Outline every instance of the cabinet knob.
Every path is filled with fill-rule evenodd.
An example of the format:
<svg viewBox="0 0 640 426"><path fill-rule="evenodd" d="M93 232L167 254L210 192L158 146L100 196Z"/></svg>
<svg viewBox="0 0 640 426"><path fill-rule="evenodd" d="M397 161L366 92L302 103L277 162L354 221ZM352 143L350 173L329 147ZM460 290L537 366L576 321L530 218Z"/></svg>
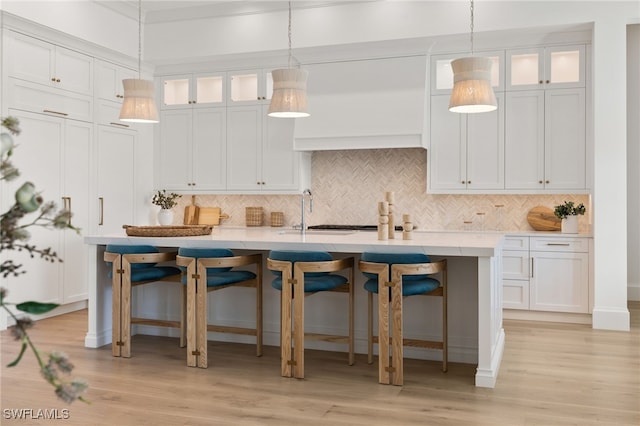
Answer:
<svg viewBox="0 0 640 426"><path fill-rule="evenodd" d="M546 84L549 84L550 82L550 80L546 80Z"/></svg>
<svg viewBox="0 0 640 426"><path fill-rule="evenodd" d="M56 79L56 81L58 84L61 80L60 79Z"/></svg>
<svg viewBox="0 0 640 426"><path fill-rule="evenodd" d="M467 181L467 184L471 184L471 181Z"/></svg>
<svg viewBox="0 0 640 426"><path fill-rule="evenodd" d="M261 182L262 185L265 185L265 182Z"/></svg>
<svg viewBox="0 0 640 426"><path fill-rule="evenodd" d="M541 80L540 79L539 84L543 84L543 80Z"/></svg>
<svg viewBox="0 0 640 426"><path fill-rule="evenodd" d="M551 182L548 180L546 180L545 183L548 184Z"/></svg>
<svg viewBox="0 0 640 426"><path fill-rule="evenodd" d="M543 184L543 181L541 180L540 179L539 184Z"/></svg>
<svg viewBox="0 0 640 426"><path fill-rule="evenodd" d="M52 83L53 82L57 81L56 80L55 77L51 78Z"/></svg>
<svg viewBox="0 0 640 426"><path fill-rule="evenodd" d="M463 184L467 183L463 180L460 182Z"/></svg>

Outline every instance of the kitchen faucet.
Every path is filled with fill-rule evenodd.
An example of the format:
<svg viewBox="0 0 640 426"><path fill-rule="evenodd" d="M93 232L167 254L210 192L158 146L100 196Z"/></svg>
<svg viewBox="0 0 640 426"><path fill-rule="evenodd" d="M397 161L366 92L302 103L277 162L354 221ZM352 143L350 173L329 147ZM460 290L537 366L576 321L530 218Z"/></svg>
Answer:
<svg viewBox="0 0 640 426"><path fill-rule="evenodd" d="M309 212L312 213L313 209L313 197L312 193L310 189L306 189L302 192L301 199L301 225L300 223L301 232L303 235L306 231L305 216L305 196L308 195L309 197Z"/></svg>

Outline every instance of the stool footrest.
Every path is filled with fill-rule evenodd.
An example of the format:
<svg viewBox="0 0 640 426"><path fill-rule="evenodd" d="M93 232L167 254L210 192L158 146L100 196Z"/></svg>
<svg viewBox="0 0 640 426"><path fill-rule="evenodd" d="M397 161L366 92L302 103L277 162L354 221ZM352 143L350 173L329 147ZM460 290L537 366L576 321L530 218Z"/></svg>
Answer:
<svg viewBox="0 0 640 426"><path fill-rule="evenodd" d="M169 327L178 328L182 327L180 321L163 320L132 317L131 320L131 324L136 324L154 326Z"/></svg>
<svg viewBox="0 0 640 426"><path fill-rule="evenodd" d="M244 328L218 325L208 324L207 327L207 331L213 332L230 333L243 335L256 336L257 334L256 329Z"/></svg>

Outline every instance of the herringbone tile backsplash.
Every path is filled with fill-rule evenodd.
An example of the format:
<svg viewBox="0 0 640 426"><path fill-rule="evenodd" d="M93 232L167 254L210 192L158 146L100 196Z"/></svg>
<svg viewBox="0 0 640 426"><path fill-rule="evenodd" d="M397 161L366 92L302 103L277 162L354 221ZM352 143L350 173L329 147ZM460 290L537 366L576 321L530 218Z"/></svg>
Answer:
<svg viewBox="0 0 640 426"><path fill-rule="evenodd" d="M316 151L312 157L312 173L313 213L307 213L307 224L377 224L377 202L384 200L385 191L393 191L395 196L394 211L398 225L402 214L411 214L414 226L421 229L438 230L479 230L532 231L526 219L527 212L532 208L539 205L552 208L566 200L586 204L587 214L579 218L581 231L588 231L590 227L589 195L439 195L426 193L426 151L420 148L405 149L354 150L338 151ZM269 226L270 211L284 211L285 227L300 223L300 195L197 195L196 205L209 207L218 206L232 217L223 221L223 225L245 226L245 207L262 205L264 212L264 225ZM184 207L191 202L191 196L183 196L175 210L175 223L182 223Z"/></svg>

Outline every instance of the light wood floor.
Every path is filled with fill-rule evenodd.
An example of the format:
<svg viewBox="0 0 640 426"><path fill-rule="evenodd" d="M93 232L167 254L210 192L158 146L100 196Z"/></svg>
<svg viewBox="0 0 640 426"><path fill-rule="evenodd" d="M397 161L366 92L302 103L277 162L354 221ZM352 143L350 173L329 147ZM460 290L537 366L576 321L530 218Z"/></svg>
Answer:
<svg viewBox="0 0 640 426"><path fill-rule="evenodd" d="M505 321L506 347L496 389L481 389L473 386L474 366L451 363L448 374L441 373L439 362L406 360L404 387L377 385L377 366L366 364L366 356L358 355L355 366L348 367L346 354L315 351L306 351L306 380L280 378L279 355L276 347L266 347L263 358L255 358L255 346L210 342L208 370L186 367L184 352L173 338L138 336L133 337L133 358L111 358L110 347L87 349L83 347L87 313L82 311L38 322L32 334L41 350L57 349L68 353L76 366L75 373L91 382L88 394L91 406L78 402L68 406L58 400L40 376L30 353L17 368L4 367L17 354L18 346L6 332L2 333L1 424L124 425L469 425L640 425L640 302L632 302L632 332L597 331L582 325ZM17 421L6 419L4 408L69 409L69 420Z"/></svg>

